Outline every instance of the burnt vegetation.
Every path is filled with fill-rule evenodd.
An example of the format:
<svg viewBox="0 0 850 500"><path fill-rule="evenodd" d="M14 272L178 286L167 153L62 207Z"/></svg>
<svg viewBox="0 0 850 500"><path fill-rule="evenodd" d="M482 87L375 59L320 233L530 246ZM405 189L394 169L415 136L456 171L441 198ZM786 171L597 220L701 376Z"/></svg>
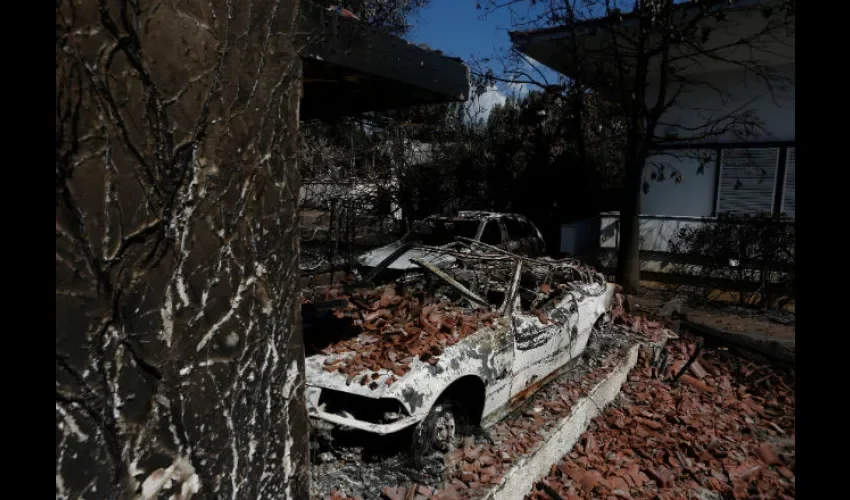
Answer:
<svg viewBox="0 0 850 500"><path fill-rule="evenodd" d="M781 308L796 298L795 265L795 221L782 217L723 214L715 221L693 228L682 228L670 244L671 252L682 257L692 263L679 265L678 272L698 278L701 283L718 285L733 291L739 306L754 306L762 308Z"/></svg>

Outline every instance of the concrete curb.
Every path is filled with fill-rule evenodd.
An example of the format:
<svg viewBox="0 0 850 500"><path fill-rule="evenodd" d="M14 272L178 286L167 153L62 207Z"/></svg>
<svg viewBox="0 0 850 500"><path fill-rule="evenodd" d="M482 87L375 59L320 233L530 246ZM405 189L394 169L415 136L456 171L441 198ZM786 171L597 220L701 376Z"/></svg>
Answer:
<svg viewBox="0 0 850 500"><path fill-rule="evenodd" d="M630 348L626 357L607 377L596 385L588 394L573 405L571 414L563 419L553 432L548 436L542 446L513 465L505 475L502 482L482 497L487 500L514 500L524 498L532 487L534 481L547 475L552 464L556 463L571 450L581 435L587 428L591 420L599 414L605 406L612 402L619 393L629 373L636 363L642 343L637 343Z"/></svg>

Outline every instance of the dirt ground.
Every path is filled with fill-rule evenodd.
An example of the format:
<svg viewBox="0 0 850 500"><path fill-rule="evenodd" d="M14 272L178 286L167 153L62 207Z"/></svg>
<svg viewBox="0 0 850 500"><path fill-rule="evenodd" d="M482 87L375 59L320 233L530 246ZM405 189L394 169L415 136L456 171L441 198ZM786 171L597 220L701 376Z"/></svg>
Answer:
<svg viewBox="0 0 850 500"><path fill-rule="evenodd" d="M775 311L763 312L755 309L743 308L731 304L719 302L708 302L690 297L684 305L684 312L689 320L698 323L720 330L736 333L747 334L765 335L785 341L795 341L794 313L787 311ZM675 292L645 287L640 294L628 297L634 312L651 317L656 316L663 305L676 296Z"/></svg>
<svg viewBox="0 0 850 500"><path fill-rule="evenodd" d="M779 324L768 319L749 317L727 312L692 309L686 312L688 319L701 324L726 331L745 334L759 334L786 340L795 340L795 325Z"/></svg>

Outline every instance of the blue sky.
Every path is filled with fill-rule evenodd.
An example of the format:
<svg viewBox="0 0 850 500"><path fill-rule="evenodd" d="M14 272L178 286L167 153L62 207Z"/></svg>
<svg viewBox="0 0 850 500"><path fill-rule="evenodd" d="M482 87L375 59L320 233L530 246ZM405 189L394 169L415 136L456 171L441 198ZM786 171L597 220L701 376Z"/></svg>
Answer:
<svg viewBox="0 0 850 500"><path fill-rule="evenodd" d="M467 59L473 56L485 57L491 55L497 50L509 47L508 31L510 22L508 10L501 10L488 15L482 10L475 10L475 0L431 0L431 4L418 13L411 21L414 26L408 38L417 43L425 43L450 55Z"/></svg>
<svg viewBox="0 0 850 500"><path fill-rule="evenodd" d="M407 37L412 42L426 44L433 49L438 49L449 55L459 57L468 62L475 57L482 58L491 57L511 47L508 32L511 28L511 14L506 8L488 14L481 10L476 10L476 0L431 0L430 5L418 12L410 21L414 27ZM470 103L476 107L481 118L486 119L492 106L505 102L507 94L526 91L523 85L512 86L500 84ZM557 75L543 67L548 80L557 81ZM498 72L502 69L500 65L490 65L494 71Z"/></svg>

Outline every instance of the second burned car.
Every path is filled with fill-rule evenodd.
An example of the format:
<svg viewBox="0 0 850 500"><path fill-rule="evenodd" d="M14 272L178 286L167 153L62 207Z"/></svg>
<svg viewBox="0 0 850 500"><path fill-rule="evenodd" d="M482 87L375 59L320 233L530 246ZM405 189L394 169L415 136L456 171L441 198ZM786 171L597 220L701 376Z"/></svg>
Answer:
<svg viewBox="0 0 850 500"><path fill-rule="evenodd" d="M614 289L599 273L572 260L529 259L483 245L471 244L465 252L419 246L418 251L452 255L452 266L439 268L424 260L414 260L421 270L385 285L346 292L336 289L316 290L304 306L308 411L312 418L336 426L384 435L412 428L415 457L452 450L458 443L460 426L466 425L487 427L501 419L584 351L592 330L608 316Z"/></svg>
<svg viewBox="0 0 850 500"><path fill-rule="evenodd" d="M450 255L425 251L422 247L435 247L448 248L454 245L457 240L464 239L484 243L524 257L539 257L545 254L545 243L539 229L526 217L516 214L482 211L460 211L452 215L433 215L415 223L410 231L398 240L360 255L357 259L358 268L364 275L382 266L386 266L390 273L397 275L404 272L417 269L413 259L425 260L436 265L441 265L452 260Z"/></svg>

